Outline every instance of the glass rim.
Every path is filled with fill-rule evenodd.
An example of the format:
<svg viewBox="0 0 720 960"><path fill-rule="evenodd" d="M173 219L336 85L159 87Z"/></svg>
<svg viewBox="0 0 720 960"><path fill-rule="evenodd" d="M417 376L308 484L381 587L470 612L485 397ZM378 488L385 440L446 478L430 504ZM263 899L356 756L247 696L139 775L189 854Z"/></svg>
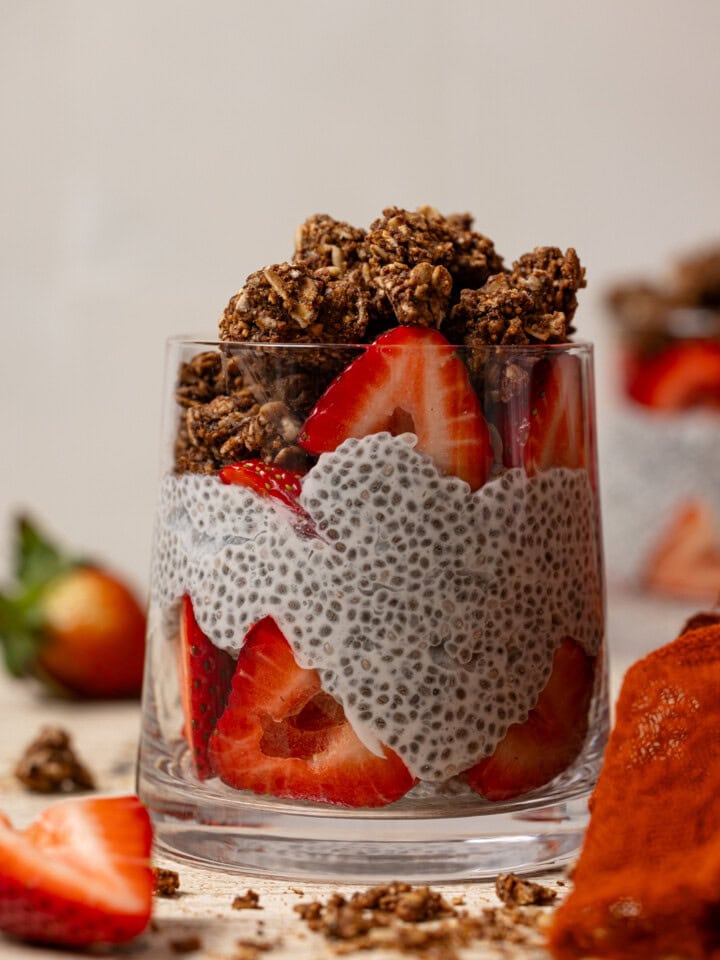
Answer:
<svg viewBox="0 0 720 960"><path fill-rule="evenodd" d="M176 334L166 338L166 346L191 346L235 350L239 348L268 349L303 351L365 349L373 345L373 342L324 342L320 341L306 342L231 341L197 334ZM521 354L546 352L559 353L576 351L591 354L595 351L593 341L581 339L556 343L500 344L483 344L476 346L448 343L453 349L472 351L486 351L497 353ZM445 347L446 344L429 345L423 344L424 349L433 346L437 348ZM393 349L400 346L404 349L411 345L392 344Z"/></svg>

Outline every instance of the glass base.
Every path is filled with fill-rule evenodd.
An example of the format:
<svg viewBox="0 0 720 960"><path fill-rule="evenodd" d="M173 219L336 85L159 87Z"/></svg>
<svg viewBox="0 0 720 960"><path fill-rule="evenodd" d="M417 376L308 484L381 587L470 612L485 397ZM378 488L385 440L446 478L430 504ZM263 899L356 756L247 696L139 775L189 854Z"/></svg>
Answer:
<svg viewBox="0 0 720 960"><path fill-rule="evenodd" d="M410 821L415 838L405 837L408 827L402 822L372 823L373 840L368 839L370 827L366 818L341 819L343 838L326 839L334 818L301 817L251 818L240 826L216 826L181 820L161 814L153 814L158 852L201 868L283 879L373 883L399 880L415 883L431 883L493 878L502 872L527 873L558 867L574 859L579 851L587 821L587 796L564 803L525 811L429 821ZM290 836L296 830L304 836Z"/></svg>
<svg viewBox="0 0 720 960"><path fill-rule="evenodd" d="M603 742L599 739L586 750L581 761L549 787L510 802L487 804L475 796L438 796L418 801L407 797L387 808L368 810L334 808L239 793L212 779L203 784L188 778L185 768L186 751L173 758L151 749L145 737L138 777L138 794L149 809L154 821L157 851L205 869L285 879L373 883L400 880L415 883L447 882L491 878L502 872L528 873L555 868L573 860L579 852L588 818L588 800L600 766Z"/></svg>

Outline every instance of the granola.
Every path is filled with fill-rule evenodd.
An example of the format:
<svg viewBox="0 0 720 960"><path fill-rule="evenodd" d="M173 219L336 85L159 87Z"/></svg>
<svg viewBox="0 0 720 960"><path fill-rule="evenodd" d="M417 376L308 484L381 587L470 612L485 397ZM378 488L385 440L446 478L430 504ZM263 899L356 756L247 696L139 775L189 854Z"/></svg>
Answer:
<svg viewBox="0 0 720 960"><path fill-rule="evenodd" d="M160 896L167 897L172 897L179 891L180 885L180 880L178 872L173 870L162 868L153 868L153 888L155 893Z"/></svg>
<svg viewBox="0 0 720 960"><path fill-rule="evenodd" d="M259 910L264 909L260 904L259 894L252 889L248 889L244 895L236 895L232 902L232 908L236 910L243 910L248 909Z"/></svg>
<svg viewBox="0 0 720 960"><path fill-rule="evenodd" d="M479 290L463 290L451 316L451 327L457 336L462 336L464 343L473 348L485 345L508 344L556 343L566 342L572 332L572 321L577 305L576 291L585 286L585 275L574 250L570 248L563 255L558 248L537 248L514 263L512 272L495 275Z"/></svg>
<svg viewBox="0 0 720 960"><path fill-rule="evenodd" d="M518 877L512 873L497 876L495 887L499 899L507 906L524 906L533 905L542 906L554 903L557 898L557 893L549 887Z"/></svg>
<svg viewBox="0 0 720 960"><path fill-rule="evenodd" d="M675 264L672 288L674 300L681 305L716 309L720 309L720 247L712 247L681 259Z"/></svg>
<svg viewBox="0 0 720 960"><path fill-rule="evenodd" d="M557 343L571 335L578 290L585 285L584 271L573 248L540 247L516 260L509 271L489 238L474 230L470 213L443 214L425 205L414 211L389 206L367 231L321 213L310 217L296 230L293 261L272 265L251 274L243 287L230 301L220 321L220 337L228 344L216 352L206 351L180 367L176 389L177 404L182 408L175 441L175 472L212 473L238 459L257 458L284 468L305 471L313 461L296 442L300 425L333 378L356 357L351 349L312 349L309 344L351 344L367 342L400 323L439 329L450 342L470 348L469 363L472 372L474 349L490 344ZM494 394L507 390L498 372L498 384L485 384ZM306 352L285 350L284 343L309 345ZM246 345L242 351L232 345L235 341Z"/></svg>
<svg viewBox="0 0 720 960"><path fill-rule="evenodd" d="M74 752L69 734L61 728L48 726L41 729L40 733L29 745L17 764L14 771L16 779L32 792L46 793L65 792L79 790L90 790L95 788L94 777Z"/></svg>
<svg viewBox="0 0 720 960"><path fill-rule="evenodd" d="M367 325L367 294L352 276L332 277L310 269L302 263L283 263L264 268L250 275L242 289L232 297L220 321L220 335L223 340L275 343L352 343L362 339Z"/></svg>
<svg viewBox="0 0 720 960"><path fill-rule="evenodd" d="M423 261L410 268L398 263L391 263L381 268L376 277L378 287L387 297L393 309L397 322L439 328L447 315L452 287L452 278L448 270L442 265L436 265Z"/></svg>
<svg viewBox="0 0 720 960"><path fill-rule="evenodd" d="M414 888L407 884L394 883L354 893L349 899L338 893L332 894L325 903L317 901L295 905L294 909L313 931L334 943L335 954L345 955L361 950L391 950L422 957L435 957L439 960L456 960L459 950L476 941L534 946L540 946L543 940L540 928L544 913L537 907L501 907L485 908L475 915L455 910L437 892L425 887Z"/></svg>
<svg viewBox="0 0 720 960"><path fill-rule="evenodd" d="M339 277L366 259L365 241L366 231L355 227L345 222L336 220L325 214L317 214L310 217L296 229L294 262L302 264L310 269L329 268Z"/></svg>

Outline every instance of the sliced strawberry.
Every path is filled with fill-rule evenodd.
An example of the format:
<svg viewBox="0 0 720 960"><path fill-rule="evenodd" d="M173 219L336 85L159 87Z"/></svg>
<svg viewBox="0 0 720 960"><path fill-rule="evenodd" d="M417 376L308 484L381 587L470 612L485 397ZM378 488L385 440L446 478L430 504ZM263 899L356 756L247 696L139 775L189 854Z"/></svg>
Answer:
<svg viewBox="0 0 720 960"><path fill-rule="evenodd" d="M297 519L296 527L308 536L312 536L314 532L312 521L297 501L302 489L301 484L302 472L284 469L257 459L236 462L221 469L219 475L223 483L245 486L264 496L274 499L290 509Z"/></svg>
<svg viewBox="0 0 720 960"><path fill-rule="evenodd" d="M720 535L715 514L710 506L698 499L680 504L667 529L657 544L648 561L644 579L650 589L680 598L717 600L720 596Z"/></svg>
<svg viewBox="0 0 720 960"><path fill-rule="evenodd" d="M628 367L627 392L637 402L660 410L675 411L699 405L720 407L720 343L713 341L690 340L673 344L650 357L639 359Z"/></svg>
<svg viewBox="0 0 720 960"><path fill-rule="evenodd" d="M489 800L498 801L516 797L544 785L564 771L578 755L584 743L588 727L588 713L593 688L594 660L586 655L573 639L566 638L555 653L551 676L525 722L512 724L492 755L482 760L467 772L467 781L472 788Z"/></svg>
<svg viewBox="0 0 720 960"><path fill-rule="evenodd" d="M153 831L146 810L134 796L113 798L65 800L49 808L24 831L15 831L5 817L0 817L0 929L18 938L72 947L78 947L103 942L119 943L129 940L144 930L150 920L153 882L149 863Z"/></svg>
<svg viewBox="0 0 720 960"><path fill-rule="evenodd" d="M565 467L574 468L586 466L586 442L582 372L580 358L566 353L559 353L554 356L544 358L533 366L530 387L527 441L524 445L522 461L529 476L552 467Z"/></svg>
<svg viewBox="0 0 720 960"><path fill-rule="evenodd" d="M488 428L465 366L447 340L438 331L416 326L400 326L384 333L333 382L311 412L300 433L299 442L307 450L315 454L332 451L346 439L386 431L395 434L412 431L418 438L418 448L428 454L443 473L460 477L477 490L487 479L492 463L492 452Z"/></svg>
<svg viewBox="0 0 720 960"><path fill-rule="evenodd" d="M183 733L189 745L194 769L198 778L203 780L212 775L208 757L208 740L227 702L236 661L227 653L215 647L202 631L196 621L190 596L186 595L181 600L180 633L180 657L181 697L185 720Z"/></svg>
<svg viewBox="0 0 720 960"><path fill-rule="evenodd" d="M318 671L297 666L291 647L271 617L266 617L248 632L239 656L228 704L211 738L209 753L213 768L224 782L235 788L281 797L319 801L355 807L379 807L399 799L413 786L414 780L399 757L388 748L383 748L383 756L376 756L365 747L354 732L340 705L321 688Z"/></svg>

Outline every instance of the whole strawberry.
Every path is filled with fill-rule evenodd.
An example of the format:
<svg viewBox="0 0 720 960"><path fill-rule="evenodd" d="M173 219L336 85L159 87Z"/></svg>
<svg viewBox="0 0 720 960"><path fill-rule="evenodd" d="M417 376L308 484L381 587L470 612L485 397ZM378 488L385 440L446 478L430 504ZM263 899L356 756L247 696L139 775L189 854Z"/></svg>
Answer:
<svg viewBox="0 0 720 960"><path fill-rule="evenodd" d="M133 594L117 577L96 566L64 555L41 535L25 517L17 521L15 582L10 590L0 594L0 637L8 670L15 676L35 675L57 689L87 698L111 698L137 696L141 690L145 642L145 616Z"/></svg>

